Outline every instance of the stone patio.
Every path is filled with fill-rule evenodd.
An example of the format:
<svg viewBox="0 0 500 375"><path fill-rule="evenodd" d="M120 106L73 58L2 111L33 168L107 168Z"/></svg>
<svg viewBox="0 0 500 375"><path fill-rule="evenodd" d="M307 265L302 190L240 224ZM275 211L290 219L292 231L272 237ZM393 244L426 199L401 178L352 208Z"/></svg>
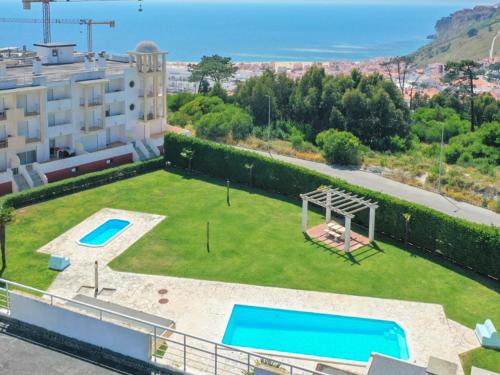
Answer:
<svg viewBox="0 0 500 375"><path fill-rule="evenodd" d="M242 304L354 316L395 321L405 329L410 353L410 362L426 366L430 355L460 364L458 353L478 347L478 343L472 330L447 319L441 305L337 294L228 283L171 277L117 272L110 269L107 264L165 218L161 216L111 209L103 209L83 222L40 249L41 251L70 257L72 265L60 274L49 288L50 292L70 298L81 292L81 285L94 285L93 262L98 259L100 271L100 286L117 290L98 298L174 320L179 331L215 341L221 341L234 304ZM103 248L94 249L78 245L77 240L109 218L122 218L130 221L134 224ZM317 362L301 358L280 356L282 360L313 369ZM361 367L346 366L361 374ZM460 366L459 374L463 374Z"/></svg>

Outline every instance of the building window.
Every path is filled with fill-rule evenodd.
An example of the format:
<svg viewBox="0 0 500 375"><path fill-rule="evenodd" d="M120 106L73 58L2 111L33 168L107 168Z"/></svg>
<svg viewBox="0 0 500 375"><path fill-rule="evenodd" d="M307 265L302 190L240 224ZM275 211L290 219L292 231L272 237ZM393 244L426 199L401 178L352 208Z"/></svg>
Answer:
<svg viewBox="0 0 500 375"><path fill-rule="evenodd" d="M129 111L134 111L135 109L135 105L134 104L130 104L129 109L131 110Z"/></svg>
<svg viewBox="0 0 500 375"><path fill-rule="evenodd" d="M129 82L129 87L132 88L135 86L135 82L133 80Z"/></svg>
<svg viewBox="0 0 500 375"><path fill-rule="evenodd" d="M31 151L22 152L17 154L20 160L20 164L22 165L31 164L37 161L36 158L36 152L35 150L31 150Z"/></svg>

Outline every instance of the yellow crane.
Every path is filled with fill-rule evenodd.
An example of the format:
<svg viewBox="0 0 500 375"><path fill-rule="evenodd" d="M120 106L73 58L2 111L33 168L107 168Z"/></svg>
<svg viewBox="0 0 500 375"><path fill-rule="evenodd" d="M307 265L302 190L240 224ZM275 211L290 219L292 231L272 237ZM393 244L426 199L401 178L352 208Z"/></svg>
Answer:
<svg viewBox="0 0 500 375"><path fill-rule="evenodd" d="M42 19L41 23L43 23L43 39L44 43L51 43L51 25L50 4L56 2L74 2L107 1L139 1L139 11L142 12L142 0L22 0L23 8L27 10L31 9L32 3L42 3Z"/></svg>
<svg viewBox="0 0 500 375"><path fill-rule="evenodd" d="M111 28L114 28L116 24L114 20L110 21L97 21L90 19L50 19L48 23L59 24L71 24L86 25L87 29L87 51L92 53L93 49L93 36L92 25L107 25ZM19 18L0 18L0 23L43 23L46 21L41 19Z"/></svg>

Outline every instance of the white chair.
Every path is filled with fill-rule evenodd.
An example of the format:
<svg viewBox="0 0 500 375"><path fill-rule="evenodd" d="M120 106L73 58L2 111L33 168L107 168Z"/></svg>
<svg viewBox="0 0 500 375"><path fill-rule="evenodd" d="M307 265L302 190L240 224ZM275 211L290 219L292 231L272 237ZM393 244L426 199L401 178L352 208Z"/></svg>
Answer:
<svg viewBox="0 0 500 375"><path fill-rule="evenodd" d="M482 324L477 323L475 330L476 335L480 342L482 346L491 348L500 349L500 337L495 327L490 319L488 319Z"/></svg>

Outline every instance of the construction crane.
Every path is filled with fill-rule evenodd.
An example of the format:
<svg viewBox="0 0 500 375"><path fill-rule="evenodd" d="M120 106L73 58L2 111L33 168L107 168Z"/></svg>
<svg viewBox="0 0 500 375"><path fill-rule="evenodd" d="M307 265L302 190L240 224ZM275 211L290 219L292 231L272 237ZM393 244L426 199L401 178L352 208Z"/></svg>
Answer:
<svg viewBox="0 0 500 375"><path fill-rule="evenodd" d="M86 25L87 29L87 52L93 52L93 36L92 25L107 25L111 28L114 28L116 24L114 20L110 21L97 21L90 19L51 19L49 23L58 24L71 24ZM46 21L41 19L19 18L0 18L0 23L43 23Z"/></svg>
<svg viewBox="0 0 500 375"><path fill-rule="evenodd" d="M50 3L59 2L79 2L102 1L139 1L139 12L142 12L142 0L21 0L23 5L23 9L30 10L32 3L42 3L42 12L43 34L43 39L44 43L51 43L51 26Z"/></svg>

